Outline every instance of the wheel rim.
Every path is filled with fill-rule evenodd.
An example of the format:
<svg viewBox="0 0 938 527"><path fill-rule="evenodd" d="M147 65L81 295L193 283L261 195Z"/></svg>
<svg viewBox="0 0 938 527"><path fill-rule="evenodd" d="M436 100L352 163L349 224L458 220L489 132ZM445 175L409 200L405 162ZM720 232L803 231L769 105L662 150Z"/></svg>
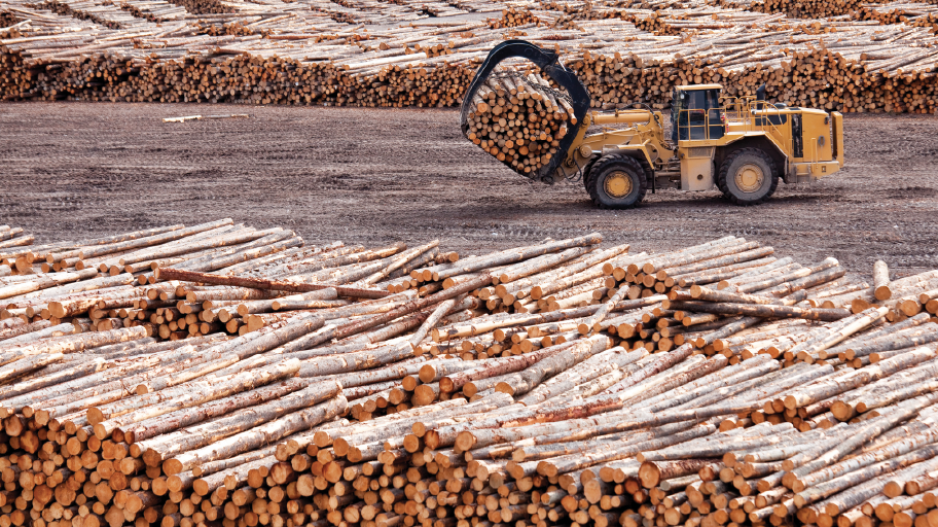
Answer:
<svg viewBox="0 0 938 527"><path fill-rule="evenodd" d="M622 198L630 194L632 190L632 181L627 173L620 171L616 171L609 174L604 181L604 189L607 194L614 198Z"/></svg>
<svg viewBox="0 0 938 527"><path fill-rule="evenodd" d="M736 185L741 191L749 193L757 191L762 185L765 178L764 173L760 167L754 164L747 164L740 168L737 172L734 179Z"/></svg>

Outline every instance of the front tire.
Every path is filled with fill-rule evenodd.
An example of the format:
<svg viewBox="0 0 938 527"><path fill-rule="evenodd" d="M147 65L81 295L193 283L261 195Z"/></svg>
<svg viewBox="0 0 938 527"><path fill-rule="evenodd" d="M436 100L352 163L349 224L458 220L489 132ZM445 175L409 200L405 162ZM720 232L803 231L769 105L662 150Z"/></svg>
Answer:
<svg viewBox="0 0 938 527"><path fill-rule="evenodd" d="M636 207L641 203L647 190L647 177L644 169L641 164L632 157L620 155L613 155L600 158L589 171L585 183L586 187L595 205L601 208L618 209L624 209Z"/></svg>
<svg viewBox="0 0 938 527"><path fill-rule="evenodd" d="M727 199L735 204L745 206L758 204L767 200L775 191L778 185L778 173L772 160L764 151L754 148L744 148L734 152L725 160L720 169L717 180L717 185Z"/></svg>

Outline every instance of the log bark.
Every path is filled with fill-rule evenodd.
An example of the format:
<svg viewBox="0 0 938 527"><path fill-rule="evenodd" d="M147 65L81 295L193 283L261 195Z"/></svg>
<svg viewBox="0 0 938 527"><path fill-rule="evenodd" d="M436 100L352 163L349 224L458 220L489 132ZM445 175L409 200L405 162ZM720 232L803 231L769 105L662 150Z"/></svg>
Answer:
<svg viewBox="0 0 938 527"><path fill-rule="evenodd" d="M164 462L162 466L164 473L172 475L191 469L198 464L205 462L228 458L256 449L265 444L269 444L294 433L312 428L317 425L348 411L348 402L343 396L339 396L309 408L294 412L264 424L215 442L206 447L188 451Z"/></svg>
<svg viewBox="0 0 938 527"><path fill-rule="evenodd" d="M314 284L298 282L276 281L245 277L222 276L167 268L161 268L154 271L154 276L160 280L176 280L203 283L284 291L306 292L334 288L339 295L362 298L380 298L390 295L387 291L349 287L326 284Z"/></svg>
<svg viewBox="0 0 938 527"><path fill-rule="evenodd" d="M753 317L774 318L802 318L810 320L829 321L835 321L851 315L850 311L845 309L830 309L808 308L789 306L761 305L732 303L716 303L689 301L682 302L670 302L665 308L685 310L684 311Z"/></svg>
<svg viewBox="0 0 938 527"><path fill-rule="evenodd" d="M180 385L174 388L143 395L99 408L95 407L89 408L87 416L96 436L102 440L109 438L115 430L148 420L183 409L228 397L241 392L253 390L293 375L300 369L299 361L295 359L288 359L276 364L235 375L228 378L213 379L207 383L203 381L196 383ZM197 386L202 390L192 391Z"/></svg>
<svg viewBox="0 0 938 527"><path fill-rule="evenodd" d="M874 263L873 270L873 279L874 295L877 300L881 301L888 300L891 296L891 292L889 288L890 279L888 266L883 260L879 260Z"/></svg>
<svg viewBox="0 0 938 527"><path fill-rule="evenodd" d="M704 287L693 285L690 290L690 299L702 300L712 302L720 302L767 305L768 304L779 304L780 302L770 297L765 297L758 295L753 295L742 293L735 293L727 291L717 291Z"/></svg>
<svg viewBox="0 0 938 527"><path fill-rule="evenodd" d="M461 260L448 269L440 272L437 279L442 280L462 274L471 273L497 266L521 261L548 253L576 247L599 244L602 240L602 236L596 232L585 236L518 249L513 249L481 257Z"/></svg>
<svg viewBox="0 0 938 527"><path fill-rule="evenodd" d="M341 388L335 383L324 382L315 384L281 397L277 400L241 410L217 419L183 429L171 434L139 442L135 444L148 466L161 466L165 474L177 474L178 464L168 462L176 454L198 448L283 416L288 412L319 403L336 395Z"/></svg>
<svg viewBox="0 0 938 527"><path fill-rule="evenodd" d="M300 379L293 379L245 392L213 401L209 403L182 409L150 419L136 423L126 428L119 428L126 442L131 445L131 453L143 454L141 447L135 444L191 425L209 420L250 406L257 405L276 400L289 394L309 387L312 382Z"/></svg>
<svg viewBox="0 0 938 527"><path fill-rule="evenodd" d="M562 351L577 344L572 342L540 349L531 353L507 358L486 360L483 365L470 369L461 371L451 376L443 377L440 381L440 389L444 392L453 392L462 388L465 384L476 380L494 377L522 370L535 363L545 358Z"/></svg>

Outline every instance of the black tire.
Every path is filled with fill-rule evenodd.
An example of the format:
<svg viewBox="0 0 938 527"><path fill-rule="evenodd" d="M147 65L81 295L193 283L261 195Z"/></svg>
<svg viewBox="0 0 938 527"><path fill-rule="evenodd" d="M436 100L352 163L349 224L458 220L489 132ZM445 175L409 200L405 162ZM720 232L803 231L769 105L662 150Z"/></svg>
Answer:
<svg viewBox="0 0 938 527"><path fill-rule="evenodd" d="M715 180L715 184L720 191L725 197L728 193L727 189L725 188L724 181L719 177L719 173L714 162L712 169L717 176Z"/></svg>
<svg viewBox="0 0 938 527"><path fill-rule="evenodd" d="M636 159L623 155L609 155L601 158L593 165L587 174L585 186L596 207L612 209L625 209L635 207L641 203L647 190L647 178L646 171ZM625 193L621 195L616 195L615 188L624 188Z"/></svg>
<svg viewBox="0 0 938 527"><path fill-rule="evenodd" d="M773 161L764 151L754 148L743 148L732 153L725 159L719 171L717 179L717 185L727 199L737 205L746 206L758 204L767 200L777 189L779 179L778 172ZM747 181L751 183L749 187L744 186Z"/></svg>

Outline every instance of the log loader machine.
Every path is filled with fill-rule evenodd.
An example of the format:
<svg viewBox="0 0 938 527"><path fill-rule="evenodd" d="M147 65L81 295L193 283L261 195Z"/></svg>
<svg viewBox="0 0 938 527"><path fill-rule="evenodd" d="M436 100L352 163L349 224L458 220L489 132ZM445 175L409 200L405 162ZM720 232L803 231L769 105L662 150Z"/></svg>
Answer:
<svg viewBox="0 0 938 527"><path fill-rule="evenodd" d="M841 113L767 103L762 85L754 97L722 98L722 86L716 84L682 85L673 89L669 135L665 133L662 113L639 103L646 108L590 112L590 95L574 73L559 62L557 54L522 40L508 40L494 47L477 72L463 100L461 121L463 133L468 136L467 118L474 96L501 62L517 57L529 60L559 88L554 95L567 98L574 111L575 122L561 141L554 157L538 171L524 176L550 184L566 179L581 178L594 203L599 207L621 209L635 207L641 203L648 189L673 188L689 191L720 190L726 199L738 205L752 205L764 202L775 192L779 179L789 183L812 182L838 171L843 165L843 122ZM619 129L590 129L617 124Z"/></svg>

